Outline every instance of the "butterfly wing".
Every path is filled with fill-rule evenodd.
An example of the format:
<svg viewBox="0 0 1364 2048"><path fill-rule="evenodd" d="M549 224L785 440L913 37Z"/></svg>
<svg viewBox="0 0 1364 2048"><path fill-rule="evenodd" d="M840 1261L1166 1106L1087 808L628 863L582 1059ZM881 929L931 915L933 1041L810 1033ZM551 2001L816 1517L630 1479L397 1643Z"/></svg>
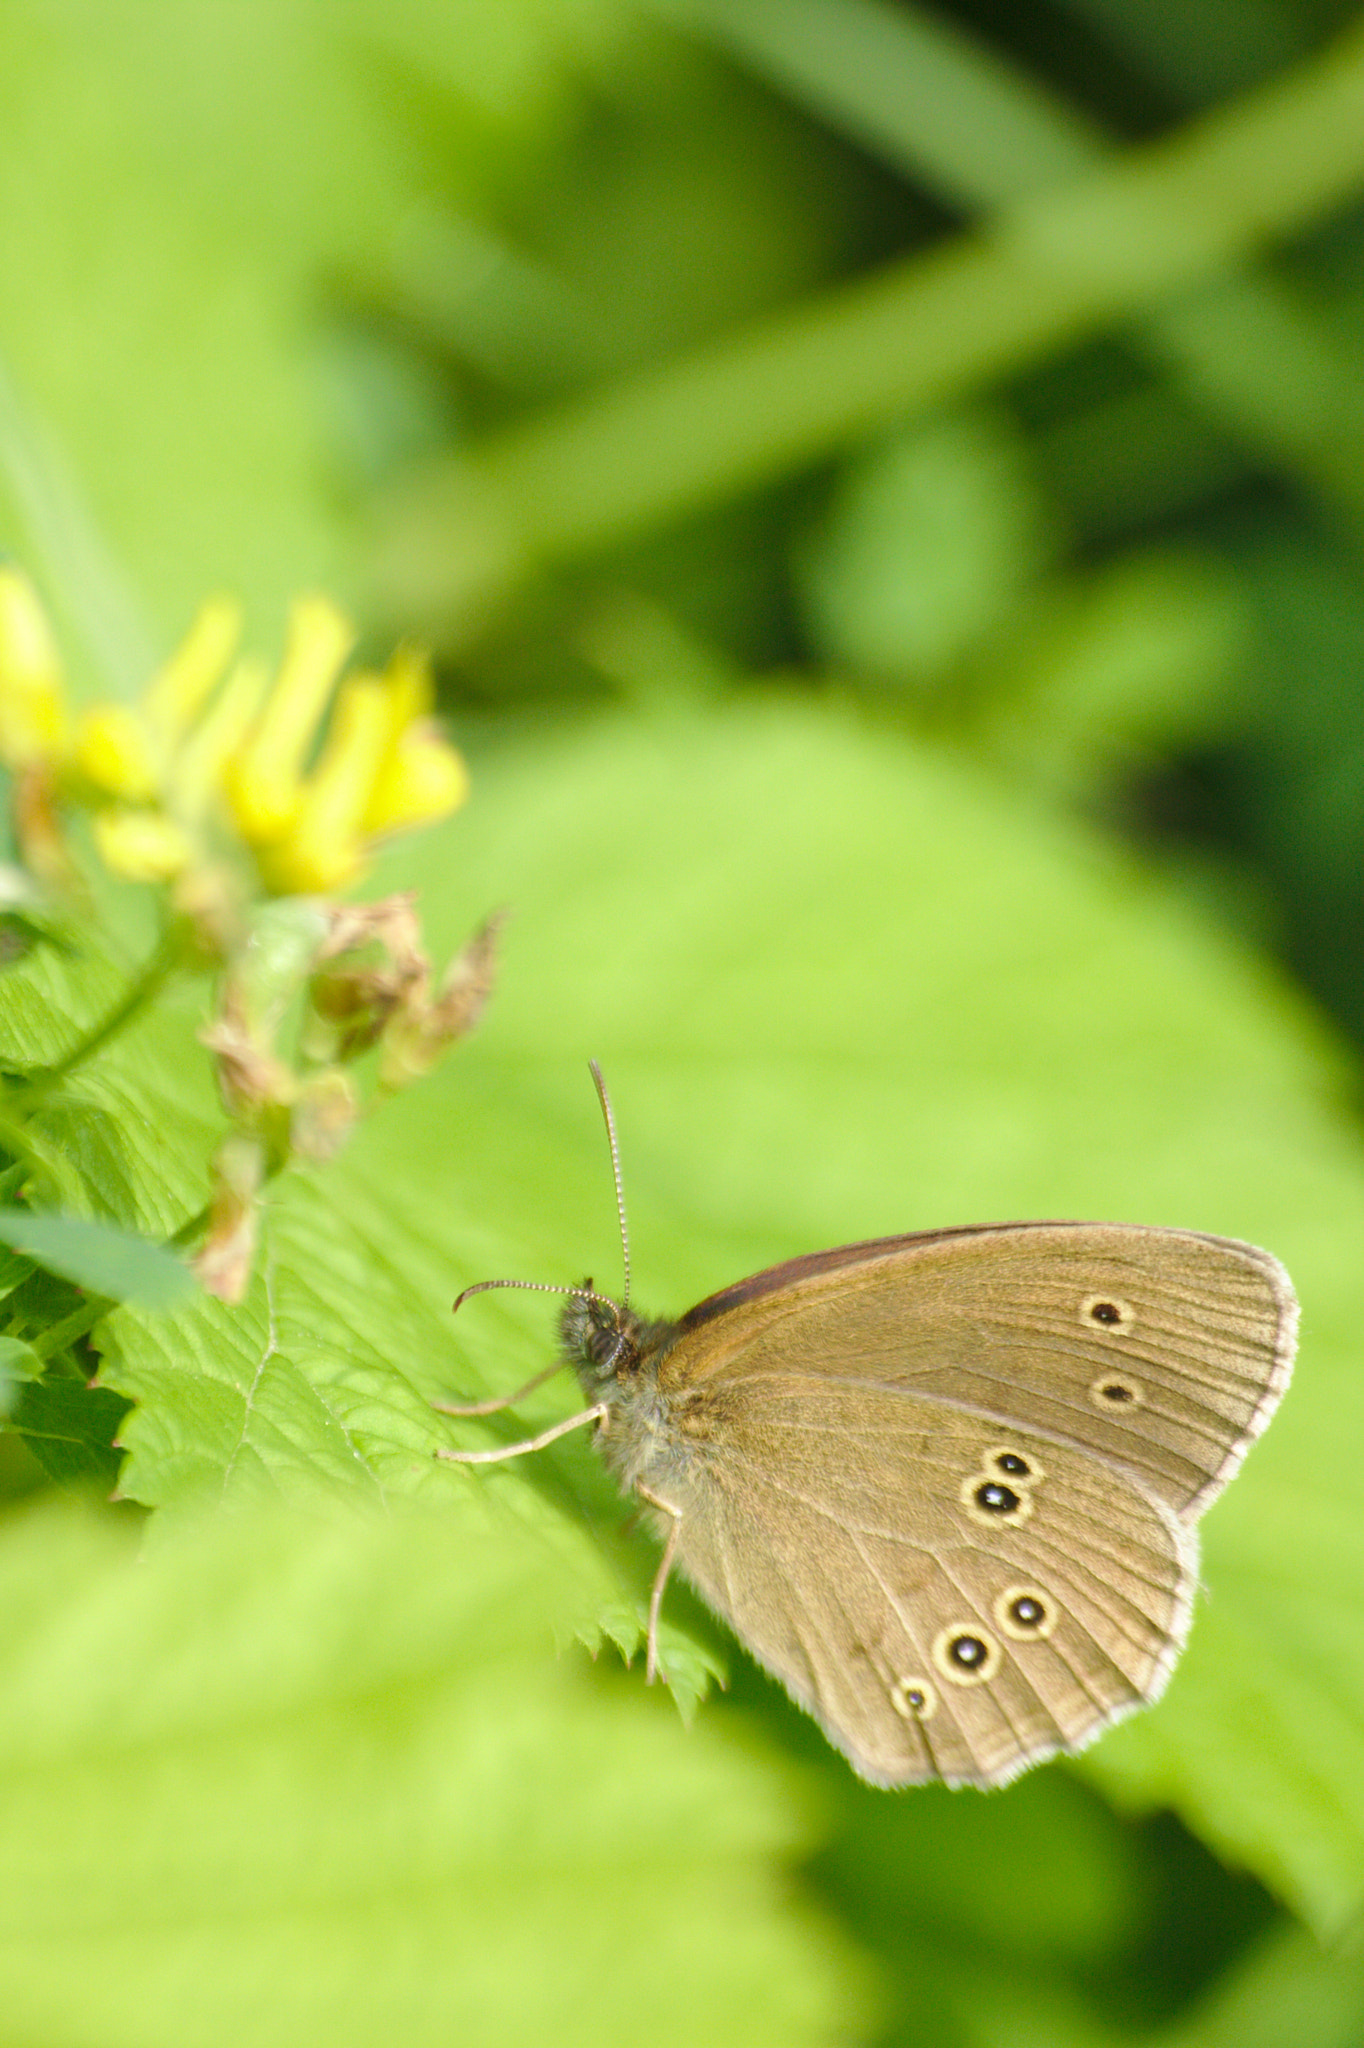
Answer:
<svg viewBox="0 0 1364 2048"><path fill-rule="evenodd" d="M940 1777L951 1783L997 1784L1058 1748L1077 1748L1107 1723L1159 1692L1186 1634L1198 1552L1193 1531L1129 1481L1031 1433L961 1416L917 1395L853 1389L794 1377L767 1382L761 1408L727 1398L718 1419L724 1448L684 1460L666 1481L668 1497L681 1511L679 1562L702 1593L866 1777L889 1785Z"/></svg>
<svg viewBox="0 0 1364 2048"><path fill-rule="evenodd" d="M681 1514L678 1559L701 1591L867 1778L892 1785L939 1777L953 1783L997 1784L1058 1748L1076 1748L1125 1711L1158 1695L1186 1636L1198 1557L1192 1523L1267 1420L1291 1369L1293 1298L1285 1277L1268 1255L1222 1241L1112 1226L1023 1225L854 1247L762 1275L693 1310L658 1370L668 1418L665 1459L649 1481Z"/></svg>
<svg viewBox="0 0 1364 2048"><path fill-rule="evenodd" d="M950 1407L1032 1427L1131 1475L1186 1520L1194 1520L1220 1491L1272 1414L1291 1376L1298 1308L1287 1274L1272 1256L1250 1245L1186 1232L1104 1224L1039 1223L989 1226L872 1242L792 1261L709 1298L686 1316L659 1377L665 1391L744 1380L757 1396L765 1372L795 1369L856 1383L913 1389Z"/></svg>

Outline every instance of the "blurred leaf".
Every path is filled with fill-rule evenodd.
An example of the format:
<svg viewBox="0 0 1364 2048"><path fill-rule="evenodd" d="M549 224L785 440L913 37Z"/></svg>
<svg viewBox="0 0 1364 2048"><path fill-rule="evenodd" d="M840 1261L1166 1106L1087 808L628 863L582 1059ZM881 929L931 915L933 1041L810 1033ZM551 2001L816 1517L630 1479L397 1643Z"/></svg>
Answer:
<svg viewBox="0 0 1364 2048"><path fill-rule="evenodd" d="M21 1394L24 1382L39 1378L44 1370L43 1362L29 1346L20 1340L10 1337L0 1337L0 1421L8 1421Z"/></svg>
<svg viewBox="0 0 1364 2048"><path fill-rule="evenodd" d="M897 2038L951 2041L955 2048L1283 2048L1356 2048L1364 2022L1364 1970L1357 1956L1323 1951L1310 1936L1296 1930L1268 1937L1246 1961L1228 1973L1185 2020L1153 2029L1133 2028L1095 2011L1073 1985L1028 1983L1021 1999L1017 1972L988 1961L972 1972L969 1987L949 1969L939 1971L940 2019L948 2017L942 2034L925 2036L920 2027Z"/></svg>
<svg viewBox="0 0 1364 2048"><path fill-rule="evenodd" d="M42 1362L30 1346L15 1338L6 1336L0 1338L0 1373L11 1379L23 1380L39 1377L44 1369Z"/></svg>
<svg viewBox="0 0 1364 2048"><path fill-rule="evenodd" d="M32 1262L8 1250L0 1252L0 1300L7 1299L26 1280L33 1270Z"/></svg>
<svg viewBox="0 0 1364 2048"><path fill-rule="evenodd" d="M1063 410L1033 429L1032 454L1039 471L1087 541L1106 545L1173 520L1188 520L1197 508L1233 492L1246 476L1242 452L1164 379L1128 377L1116 391L1105 391L1096 398L1070 387Z"/></svg>
<svg viewBox="0 0 1364 2048"><path fill-rule="evenodd" d="M79 621L105 681L141 682L151 658L225 574L243 591L260 626L277 634L286 597L301 579L334 573L347 539L344 508L326 472L320 383L309 357L339 277L362 287L388 272L403 231L441 199L477 209L504 172L558 133L580 94L580 78L615 41L619 8L601 0L405 0L357 0L339 11L244 0L224 11L76 0L58 10L11 10L6 19L7 149L0 167L0 234L26 289L8 296L0 316L0 505L7 533ZM101 532L117 533L118 568L108 558Z"/></svg>
<svg viewBox="0 0 1364 2048"><path fill-rule="evenodd" d="M1227 1974L1186 2020L1151 2030L1121 2026L1090 2009L1072 1987L1028 1985L1031 1996L1019 2000L1017 1977L989 1964L974 1974L969 1992L947 1973L942 1995L951 2012L952 2040L972 2048L1269 2048L1355 2048L1364 2030L1364 1966L1357 1955L1322 1949L1311 1936L1294 1929L1267 1937L1245 1961Z"/></svg>
<svg viewBox="0 0 1364 2048"><path fill-rule="evenodd" d="M1232 538L1254 609L1254 665L1242 723L1236 809L1224 822L1236 853L1273 877L1284 898L1284 949L1312 988L1322 995L1359 1043L1364 1037L1364 887L1364 807L1359 799L1364 780L1364 602L1357 565L1317 536L1268 532L1257 521ZM1213 782L1212 808L1226 807L1231 791Z"/></svg>
<svg viewBox="0 0 1364 2048"><path fill-rule="evenodd" d="M1308 46L1313 16L1288 0L1200 0L1196 9L1151 9L1138 0L1064 0L1071 16L1094 26L1147 72L1167 83L1187 101L1239 90L1262 74L1301 55Z"/></svg>
<svg viewBox="0 0 1364 2048"><path fill-rule="evenodd" d="M954 207L968 212L1009 202L1026 193L1070 181L1103 155L1104 138L1082 113L1011 57L950 16L879 0L767 0L756 6L741 0L648 0L653 10L714 39L915 181L928 182Z"/></svg>
<svg viewBox="0 0 1364 2048"><path fill-rule="evenodd" d="M869 2012L868 1972L834 1929L773 1884L772 1872L809 1844L812 1822L798 1775L683 1730L640 1687L596 1683L575 1652L551 1653L551 1629L573 1605L572 1581L540 1543L511 1531L490 1546L459 1516L304 1522L270 1514L222 1519L138 1561L119 1528L51 1508L0 1529L6 1627L0 1663L0 1864L8 1904L0 1961L7 2038L121 2046L420 2042L597 2044L636 2040L641 2012L659 2048L705 2038L779 2044L829 2041Z"/></svg>
<svg viewBox="0 0 1364 2048"><path fill-rule="evenodd" d="M162 1246L127 1232L77 1217L42 1214L20 1209L0 1209L0 1241L92 1294L133 1303L146 1310L164 1310L183 1305L198 1292L195 1280L184 1262Z"/></svg>
<svg viewBox="0 0 1364 2048"><path fill-rule="evenodd" d="M1082 1964L1092 1969L1128 1941L1145 1908L1139 1872L1120 1844L1120 1824L1094 1795L1061 1771L1040 1771L1024 1779L1010 1795L1008 1830L1000 1827L998 1802L927 1787L901 1800L890 1800L870 1787L858 1786L844 1803L842 1828L818 1861L819 1875L841 1901L856 1901L856 1922L880 1940L890 1956L905 1942L957 1952L1009 1947L1020 1964ZM1043 1867L1049 1874L1045 1885L1035 1880Z"/></svg>
<svg viewBox="0 0 1364 2048"><path fill-rule="evenodd" d="M1279 2048L1290 2041L1294 2048L1354 2048L1364 2033L1364 1961L1357 1952L1323 1949L1309 1935L1293 1929L1266 1940L1248 1962L1235 1972L1187 2023L1170 2028L1157 2037L1161 2048Z"/></svg>
<svg viewBox="0 0 1364 2048"><path fill-rule="evenodd" d="M1093 794L1146 756L1188 748L1216 732L1226 712L1229 680L1248 635L1235 584L1221 564L1191 552L1145 550L1098 570L1048 573L1052 518L1032 479L1022 436L978 412L891 439L851 468L805 551L803 584L818 643L830 663L900 686L909 704L959 732L1015 776L1071 798Z"/></svg>
<svg viewBox="0 0 1364 2048"><path fill-rule="evenodd" d="M929 694L1009 616L1054 551L1048 509L1032 483L1021 439L1005 420L978 410L895 437L852 466L807 554L803 583L824 655L836 668L846 664Z"/></svg>
<svg viewBox="0 0 1364 2048"><path fill-rule="evenodd" d="M125 1398L109 1389L87 1385L82 1380L55 1377L31 1378L21 1387L9 1413L8 1424L19 1433L50 1479L65 1486L91 1483L108 1492L117 1482L121 1453L115 1446L116 1432L131 1406Z"/></svg>
<svg viewBox="0 0 1364 2048"><path fill-rule="evenodd" d="M1248 621L1233 580L1211 560L1152 551L1092 573L1044 583L982 658L974 681L979 695L971 728L973 740L994 760L1068 798L1088 798L1160 757L1173 757L1216 734L1230 707L1230 683L1248 639Z"/></svg>
<svg viewBox="0 0 1364 2048"><path fill-rule="evenodd" d="M689 21L958 211L992 214L1034 194L1078 180L1112 156L1117 140L1043 75L950 17L884 0L718 0L653 0L668 15ZM1253 265L1167 299L1154 295L1122 338L1234 437L1220 463L1234 466L1241 445L1260 450L1344 511L1357 535L1364 510L1364 419L1352 332L1339 332L1328 307L1288 277ZM1230 9L1126 7L1124 0L1071 0L1073 11L1121 19L1120 39L1159 49L1167 30L1180 61L1227 70L1226 89L1242 89L1271 69L1272 35L1251 55L1274 2ZM1296 20L1279 46L1283 59L1307 55L1303 24ZM1287 145L1285 165L1311 145L1306 129ZM1039 58L1056 61L1046 30L1038 25ZM1349 125L1355 116L1322 105L1322 119Z"/></svg>
<svg viewBox="0 0 1364 2048"><path fill-rule="evenodd" d="M475 449L425 470L388 503L373 566L389 604L465 638L531 569L595 551L806 467L879 428L973 392L1166 299L1176 299L1260 247L1268 236L1294 233L1355 194L1364 178L1364 33L1355 26L1313 62L1173 136L1113 158L1071 184L1026 196L987 229L858 277L687 357L484 439Z"/></svg>
<svg viewBox="0 0 1364 2048"><path fill-rule="evenodd" d="M387 1104L332 1170L280 1183L259 1279L240 1312L210 1302L155 1320L122 1308L102 1325L103 1381L139 1404L123 1426L125 1493L150 1505L345 1490L361 1499L446 1501L490 1532L521 1522L553 1536L609 1636L642 1610L657 1550L620 1530L624 1504L580 1437L486 1471L438 1464L437 1442L505 1443L572 1410L573 1391L556 1381L513 1416L461 1421L432 1415L426 1398L510 1391L551 1356L550 1318L540 1296L481 1296L451 1325L446 1304L470 1280L509 1275L565 1283L619 1271L609 1178L584 1060L597 1053L611 1081L634 1201L637 1270L670 1275L657 1305L675 1310L745 1271L816 1246L934 1224L1033 1214L1110 1216L1208 1229L1269 1244L1286 1259L1308 1304L1304 1365L1281 1418L1207 1526L1207 1603L1166 1703L1111 1735L1084 1767L1137 1803L1161 1801L1325 1925L1356 1909L1364 1864L1364 1756L1341 1693L1364 1590L1364 1549L1352 1493L1321 1492L1322 1460L1364 1422L1355 1358L1364 1172L1336 1108L1348 1070L1274 978L1081 830L1047 821L933 753L862 733L842 716L774 698L765 706L634 729L612 726L485 761L462 820L393 858L376 884L419 883L437 958L494 902L514 903L504 974L489 1025L425 1086ZM147 1107L134 1126L158 1131L183 1021L168 1011L109 1063L100 1085ZM680 1589L668 1596L665 1655L685 1701L702 1685L709 1638Z"/></svg>
<svg viewBox="0 0 1364 2048"><path fill-rule="evenodd" d="M522 240L537 252L549 276L539 281L501 269L509 300L501 317L511 331L498 347L497 380L534 368L541 398L563 388L598 388L632 370L702 341L819 286L839 262L851 196L845 156L746 77L689 40L644 34L637 20L628 55L575 133L514 209Z"/></svg>

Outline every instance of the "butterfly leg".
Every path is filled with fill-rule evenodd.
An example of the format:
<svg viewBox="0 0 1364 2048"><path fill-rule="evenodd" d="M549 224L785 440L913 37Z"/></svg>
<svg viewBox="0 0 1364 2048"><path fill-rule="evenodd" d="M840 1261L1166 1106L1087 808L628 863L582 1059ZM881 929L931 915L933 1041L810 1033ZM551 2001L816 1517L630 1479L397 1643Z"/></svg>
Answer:
<svg viewBox="0 0 1364 2048"><path fill-rule="evenodd" d="M634 1489L646 1502L671 1518L671 1524L651 1593L648 1618L646 1667L646 1683L652 1684L656 1676L667 1676L660 1673L657 1645L658 1628L663 1595L671 1570L680 1535L683 1517L683 1511L637 1481Z"/></svg>
<svg viewBox="0 0 1364 2048"><path fill-rule="evenodd" d="M439 1412L461 1417L480 1416L500 1412L515 1406L565 1367L565 1361L558 1360L539 1372L513 1393L502 1397L495 1397L471 1404L457 1404L441 1401L431 1402L432 1406Z"/></svg>
<svg viewBox="0 0 1364 2048"><path fill-rule="evenodd" d="M606 1403L599 1403L554 1425L532 1438L490 1450L461 1451L439 1446L434 1455L449 1462L488 1463L500 1461L541 1449L573 1430L592 1422L605 1423L608 1413Z"/></svg>

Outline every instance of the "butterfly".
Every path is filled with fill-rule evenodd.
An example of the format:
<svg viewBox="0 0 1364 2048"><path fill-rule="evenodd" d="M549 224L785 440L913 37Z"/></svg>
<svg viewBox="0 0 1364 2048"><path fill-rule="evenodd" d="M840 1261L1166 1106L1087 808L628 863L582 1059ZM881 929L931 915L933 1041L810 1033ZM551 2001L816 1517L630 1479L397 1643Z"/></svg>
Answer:
<svg viewBox="0 0 1364 2048"><path fill-rule="evenodd" d="M676 1321L646 1321L628 1305L629 1280L619 1304L587 1283L566 1292L560 1338L589 1405L536 1437L494 1451L439 1451L454 1462L484 1462L530 1451L586 1424L617 1481L651 1508L665 1544L648 1611L648 1676L656 1675L663 1590L675 1566L870 1782L996 1786L1060 1750L1076 1750L1125 1714L1159 1696L1187 1637L1198 1576L1197 1522L1269 1421L1292 1374L1298 1303L1282 1265L1256 1246L1191 1231L1088 1222L1020 1222L941 1229L853 1244L792 1259L712 1294ZM620 1200L619 1159L611 1107L594 1065Z"/></svg>

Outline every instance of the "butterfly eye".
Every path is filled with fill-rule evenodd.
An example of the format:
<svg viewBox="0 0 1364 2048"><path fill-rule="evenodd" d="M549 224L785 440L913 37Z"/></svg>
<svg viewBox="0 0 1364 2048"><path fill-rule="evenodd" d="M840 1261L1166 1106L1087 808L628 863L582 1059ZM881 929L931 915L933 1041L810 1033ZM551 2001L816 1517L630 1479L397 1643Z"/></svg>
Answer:
<svg viewBox="0 0 1364 2048"><path fill-rule="evenodd" d="M1017 1451L1005 1448L988 1452L983 1461L986 1471L1000 1475L1010 1480L1030 1485L1044 1476L1042 1468L1033 1461Z"/></svg>
<svg viewBox="0 0 1364 2048"><path fill-rule="evenodd" d="M975 1490L974 1499L982 1510L1004 1516L1014 1513L1021 1504L1021 1496L1005 1485L994 1482L987 1482Z"/></svg>
<svg viewBox="0 0 1364 2048"><path fill-rule="evenodd" d="M1057 1608L1049 1597L1034 1585L1013 1585L1005 1589L994 1602L994 1615L1004 1634L1016 1641L1025 1641L1050 1636L1055 1625Z"/></svg>
<svg viewBox="0 0 1364 2048"><path fill-rule="evenodd" d="M997 1479L983 1478L979 1472L967 1476L961 1486L961 1498L970 1517L984 1526L1021 1523L1032 1514L1033 1503L1029 1492L1017 1490Z"/></svg>
<svg viewBox="0 0 1364 2048"><path fill-rule="evenodd" d="M923 1721L929 1720L937 1710L937 1692L926 1679L919 1677L900 1677L890 1689L890 1701L895 1711L905 1719Z"/></svg>
<svg viewBox="0 0 1364 2048"><path fill-rule="evenodd" d="M1144 1400L1144 1393L1139 1383L1126 1375L1104 1374L1091 1383L1089 1390L1091 1400L1101 1409L1140 1406Z"/></svg>
<svg viewBox="0 0 1364 2048"><path fill-rule="evenodd" d="M942 1630L935 1640L932 1653L934 1664L947 1679L957 1685L974 1685L988 1681L998 1670L1002 1653L996 1640L975 1623L955 1623Z"/></svg>
<svg viewBox="0 0 1364 2048"><path fill-rule="evenodd" d="M1129 1334L1136 1324L1136 1314L1129 1303L1116 1296L1090 1295L1083 1300L1080 1307L1081 1321L1124 1335Z"/></svg>

